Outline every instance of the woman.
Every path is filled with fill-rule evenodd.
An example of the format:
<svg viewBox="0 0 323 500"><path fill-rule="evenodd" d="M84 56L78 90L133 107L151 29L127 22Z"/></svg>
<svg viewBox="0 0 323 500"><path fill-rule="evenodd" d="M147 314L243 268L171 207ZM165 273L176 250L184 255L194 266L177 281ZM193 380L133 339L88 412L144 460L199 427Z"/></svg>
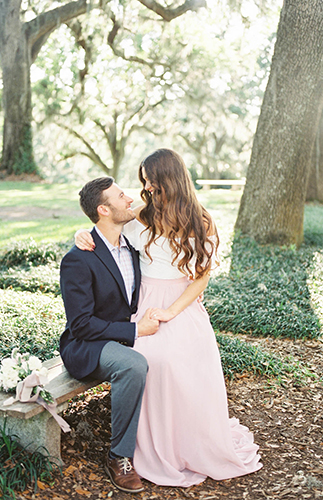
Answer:
<svg viewBox="0 0 323 500"><path fill-rule="evenodd" d="M139 321L147 309L153 307L152 315L160 321L160 328L155 335L137 339L134 348L146 357L149 367L139 423L134 463L139 475L159 485L187 487L202 482L207 476L220 480L248 474L262 468L252 434L235 419L229 419L225 387L220 358L213 330L206 311L197 299L207 285L210 271L218 265L216 254L218 243L216 228L210 216L197 200L193 186L183 160L176 152L161 148L146 158L140 165L139 177L143 185L141 195L145 205L136 210L137 219L124 226L124 233L140 254L142 277L138 311L131 321ZM82 232L75 242L81 248L85 248Z"/></svg>

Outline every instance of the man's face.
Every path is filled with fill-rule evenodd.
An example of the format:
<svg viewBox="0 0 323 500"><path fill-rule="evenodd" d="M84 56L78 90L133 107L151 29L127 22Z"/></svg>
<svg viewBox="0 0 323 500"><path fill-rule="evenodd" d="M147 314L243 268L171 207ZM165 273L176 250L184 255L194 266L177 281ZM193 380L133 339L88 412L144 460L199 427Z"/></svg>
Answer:
<svg viewBox="0 0 323 500"><path fill-rule="evenodd" d="M112 222L119 225L123 225L135 218L135 215L131 208L131 206L133 199L126 195L120 188L117 184L113 183L111 187L103 191L102 196L104 201L102 204L106 205L109 209L111 214L111 218Z"/></svg>

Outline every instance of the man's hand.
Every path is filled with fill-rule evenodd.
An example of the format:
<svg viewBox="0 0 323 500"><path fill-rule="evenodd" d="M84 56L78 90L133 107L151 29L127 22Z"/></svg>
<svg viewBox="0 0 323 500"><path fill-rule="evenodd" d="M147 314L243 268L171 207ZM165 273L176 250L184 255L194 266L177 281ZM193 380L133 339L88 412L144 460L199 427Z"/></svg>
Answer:
<svg viewBox="0 0 323 500"><path fill-rule="evenodd" d="M156 333L159 327L159 321L150 317L152 309L153 308L150 308L146 310L145 314L141 320L139 321L137 325L138 329L138 337L140 337L150 335Z"/></svg>

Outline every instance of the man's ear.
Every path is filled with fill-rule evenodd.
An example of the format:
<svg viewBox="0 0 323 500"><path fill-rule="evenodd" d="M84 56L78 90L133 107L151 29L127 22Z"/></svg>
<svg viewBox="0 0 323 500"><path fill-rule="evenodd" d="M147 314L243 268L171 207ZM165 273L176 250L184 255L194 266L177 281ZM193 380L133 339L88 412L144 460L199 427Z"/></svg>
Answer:
<svg viewBox="0 0 323 500"><path fill-rule="evenodd" d="M97 208L97 210L98 214L104 216L108 216L110 213L109 207L105 205L99 205Z"/></svg>

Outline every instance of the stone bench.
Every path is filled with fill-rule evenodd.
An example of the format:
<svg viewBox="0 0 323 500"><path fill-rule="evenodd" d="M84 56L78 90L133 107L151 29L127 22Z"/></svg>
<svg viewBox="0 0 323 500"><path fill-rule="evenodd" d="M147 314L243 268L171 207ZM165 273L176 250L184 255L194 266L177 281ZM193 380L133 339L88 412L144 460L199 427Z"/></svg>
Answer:
<svg viewBox="0 0 323 500"><path fill-rule="evenodd" d="M0 391L0 424L2 428L6 419L6 433L17 437L22 446L27 447L28 451L33 451L41 447L45 447L50 456L54 458L59 464L63 464L61 457L61 429L51 414L40 405L36 403L26 403L16 402L10 406L3 406L3 402L10 397L10 394ZM70 376L63 364L59 356L42 363L49 371L49 382L45 387L52 395L57 403L57 413L60 413L67 408L69 400L79 394L87 390L100 384L100 380L92 381L79 381ZM40 453L45 450L39 449Z"/></svg>

